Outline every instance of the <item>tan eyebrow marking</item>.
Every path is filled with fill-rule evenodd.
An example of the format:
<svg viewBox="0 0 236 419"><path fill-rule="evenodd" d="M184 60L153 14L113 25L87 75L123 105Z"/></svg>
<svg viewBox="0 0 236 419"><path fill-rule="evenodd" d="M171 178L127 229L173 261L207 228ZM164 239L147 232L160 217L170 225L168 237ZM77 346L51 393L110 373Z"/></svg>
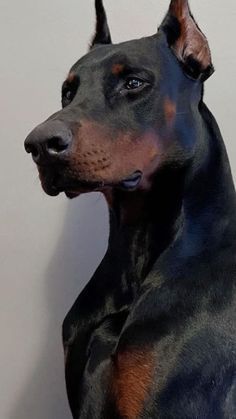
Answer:
<svg viewBox="0 0 236 419"><path fill-rule="evenodd" d="M73 72L70 72L66 80L67 82L71 83L75 80L76 76L75 72L71 71Z"/></svg>
<svg viewBox="0 0 236 419"><path fill-rule="evenodd" d="M118 75L123 72L123 71L125 67L123 64L116 63L118 64L113 64L112 69L112 74L114 75Z"/></svg>

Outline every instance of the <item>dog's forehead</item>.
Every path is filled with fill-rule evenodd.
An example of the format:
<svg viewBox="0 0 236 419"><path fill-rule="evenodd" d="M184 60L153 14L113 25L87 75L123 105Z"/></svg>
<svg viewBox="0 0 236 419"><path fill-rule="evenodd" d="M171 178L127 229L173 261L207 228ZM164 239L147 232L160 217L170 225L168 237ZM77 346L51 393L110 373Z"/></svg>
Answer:
<svg viewBox="0 0 236 419"><path fill-rule="evenodd" d="M109 65L118 64L127 64L136 66L155 65L157 58L157 54L158 36L151 36L146 38L136 39L118 44L104 45L98 46L90 51L76 62L71 68L71 72L79 73L81 68L91 69L97 66L101 69L109 69Z"/></svg>

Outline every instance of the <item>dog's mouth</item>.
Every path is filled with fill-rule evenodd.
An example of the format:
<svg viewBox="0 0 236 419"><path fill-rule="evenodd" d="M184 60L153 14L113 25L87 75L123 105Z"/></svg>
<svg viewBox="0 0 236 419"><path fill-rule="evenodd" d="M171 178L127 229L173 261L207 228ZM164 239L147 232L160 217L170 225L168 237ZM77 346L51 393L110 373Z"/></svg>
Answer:
<svg viewBox="0 0 236 419"><path fill-rule="evenodd" d="M120 189L124 191L131 192L136 190L139 186L141 182L143 175L142 171L134 171L131 175L120 181L115 182L103 181L90 181L78 179L64 179L60 175L54 174L45 174L40 173L40 178L42 185L44 191L50 196L57 196L61 193L65 193L66 196L70 199L75 198L82 194L93 192L102 192L110 188L115 188Z"/></svg>

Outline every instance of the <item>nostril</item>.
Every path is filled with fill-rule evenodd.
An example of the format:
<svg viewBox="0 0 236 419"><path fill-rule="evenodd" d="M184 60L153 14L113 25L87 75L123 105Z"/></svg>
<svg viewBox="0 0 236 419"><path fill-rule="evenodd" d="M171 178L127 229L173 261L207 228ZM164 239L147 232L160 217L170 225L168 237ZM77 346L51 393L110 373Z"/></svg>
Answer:
<svg viewBox="0 0 236 419"><path fill-rule="evenodd" d="M68 149L69 145L70 142L63 138L58 136L59 137L55 136L47 141L46 147L48 152L51 154L58 154L63 152Z"/></svg>
<svg viewBox="0 0 236 419"><path fill-rule="evenodd" d="M39 155L39 151L38 148L34 145L30 144L25 144L25 149L27 153L32 154L32 156L35 160Z"/></svg>
<svg viewBox="0 0 236 419"><path fill-rule="evenodd" d="M64 154L69 148L72 143L73 136L71 131L61 121L47 121L37 127L29 134L24 143L25 148L26 152L30 153L35 163L43 165L44 164L48 164L49 159L57 159L64 158Z"/></svg>

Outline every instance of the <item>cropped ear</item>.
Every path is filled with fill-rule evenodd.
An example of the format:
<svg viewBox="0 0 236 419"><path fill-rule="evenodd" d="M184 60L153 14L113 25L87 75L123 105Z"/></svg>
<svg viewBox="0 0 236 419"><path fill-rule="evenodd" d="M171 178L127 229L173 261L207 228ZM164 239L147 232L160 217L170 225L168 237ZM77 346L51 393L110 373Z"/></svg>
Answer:
<svg viewBox="0 0 236 419"><path fill-rule="evenodd" d="M188 0L172 0L167 14L160 28L164 31L167 37L168 44L184 67L186 73L194 79L200 79L203 81L210 77L214 70L211 58L211 54L207 39L206 38L199 28L192 15L189 7Z"/></svg>
<svg viewBox="0 0 236 419"><path fill-rule="evenodd" d="M96 24L96 31L90 46L92 48L97 45L102 44L111 44L112 42L110 32L107 21L106 13L103 5L103 1L101 0L95 0L96 16L97 21Z"/></svg>

